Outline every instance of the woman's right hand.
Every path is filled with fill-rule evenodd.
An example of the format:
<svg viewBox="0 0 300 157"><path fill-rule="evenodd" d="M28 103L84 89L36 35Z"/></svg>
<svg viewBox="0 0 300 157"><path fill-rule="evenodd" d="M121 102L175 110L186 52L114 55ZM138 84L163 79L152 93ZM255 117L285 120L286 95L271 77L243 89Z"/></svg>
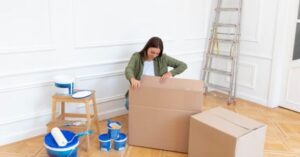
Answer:
<svg viewBox="0 0 300 157"><path fill-rule="evenodd" d="M140 81L134 78L131 78L131 86L135 89L139 88L141 83L140 82Z"/></svg>

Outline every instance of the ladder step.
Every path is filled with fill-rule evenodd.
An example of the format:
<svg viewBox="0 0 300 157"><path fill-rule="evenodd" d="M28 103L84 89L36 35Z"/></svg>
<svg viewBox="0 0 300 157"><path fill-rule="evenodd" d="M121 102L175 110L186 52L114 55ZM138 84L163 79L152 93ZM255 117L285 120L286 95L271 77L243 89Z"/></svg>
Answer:
<svg viewBox="0 0 300 157"><path fill-rule="evenodd" d="M208 82L207 86L215 89L219 89L220 90L229 92L230 90L230 88L218 85L209 83Z"/></svg>
<svg viewBox="0 0 300 157"><path fill-rule="evenodd" d="M214 10L219 11L239 11L241 9L237 8L217 8Z"/></svg>
<svg viewBox="0 0 300 157"><path fill-rule="evenodd" d="M218 32L215 34L226 35L239 35L241 34L229 33Z"/></svg>
<svg viewBox="0 0 300 157"><path fill-rule="evenodd" d="M235 40L231 39L225 39L215 38L212 40L216 41L225 42L235 43ZM211 39L210 38L210 40L211 40Z"/></svg>
<svg viewBox="0 0 300 157"><path fill-rule="evenodd" d="M212 68L205 68L204 70L208 72L218 73L219 74L231 76L232 75L231 72L226 71Z"/></svg>
<svg viewBox="0 0 300 157"><path fill-rule="evenodd" d="M232 24L218 23L214 23L215 26L220 27L237 27L237 24Z"/></svg>
<svg viewBox="0 0 300 157"><path fill-rule="evenodd" d="M231 59L232 61L233 57L233 56L228 55L216 54L208 54L210 53L206 54L209 56L207 57L213 57L227 59Z"/></svg>

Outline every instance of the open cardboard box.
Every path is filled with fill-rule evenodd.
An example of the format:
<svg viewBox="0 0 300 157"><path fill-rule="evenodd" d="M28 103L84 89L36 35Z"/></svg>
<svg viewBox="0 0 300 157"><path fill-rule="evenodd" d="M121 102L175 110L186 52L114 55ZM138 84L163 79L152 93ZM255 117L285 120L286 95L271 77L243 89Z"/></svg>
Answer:
<svg viewBox="0 0 300 157"><path fill-rule="evenodd" d="M199 80L194 80L170 78L163 82L160 81L160 77L156 77L144 76L141 81L141 87L138 89L129 89L129 144L133 145L153 148L173 151L184 152L188 152L188 144L189 124L190 116L197 113L201 112L201 107L203 103L203 83Z"/></svg>

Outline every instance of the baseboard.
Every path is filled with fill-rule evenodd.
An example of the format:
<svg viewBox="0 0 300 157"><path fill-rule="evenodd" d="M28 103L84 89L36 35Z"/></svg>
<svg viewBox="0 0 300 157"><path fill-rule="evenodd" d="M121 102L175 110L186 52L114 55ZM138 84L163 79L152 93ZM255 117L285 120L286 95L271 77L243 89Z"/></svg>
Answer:
<svg viewBox="0 0 300 157"><path fill-rule="evenodd" d="M238 96L236 97L240 98L245 99L245 100L253 102L263 106L268 107L267 103L267 99L259 98L260 97L251 96L247 94L240 93L236 95Z"/></svg>
<svg viewBox="0 0 300 157"><path fill-rule="evenodd" d="M128 112L125 107L122 107L118 108L104 112L102 112L98 113L98 117L100 121L111 118L123 115L128 114Z"/></svg>
<svg viewBox="0 0 300 157"><path fill-rule="evenodd" d="M241 93L237 93L236 97L239 98L255 103L256 103L263 106L268 107L270 107L267 104L267 99L259 98L260 97L251 96L247 94ZM208 92L215 91L222 93L227 95L229 93L215 89L209 89Z"/></svg>
<svg viewBox="0 0 300 157"><path fill-rule="evenodd" d="M18 130L22 130L11 134L0 137L0 146L1 146L12 143L24 140L41 135L47 134L46 133L46 125L45 127L41 127L29 130L23 130L21 128L19 129L16 128L16 131Z"/></svg>

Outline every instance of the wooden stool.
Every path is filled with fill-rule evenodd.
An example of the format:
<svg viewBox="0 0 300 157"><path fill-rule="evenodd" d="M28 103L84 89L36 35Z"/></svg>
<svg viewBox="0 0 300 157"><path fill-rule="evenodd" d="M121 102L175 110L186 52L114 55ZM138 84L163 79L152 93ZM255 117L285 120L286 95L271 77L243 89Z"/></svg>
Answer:
<svg viewBox="0 0 300 157"><path fill-rule="evenodd" d="M96 122L95 123L97 134L99 135L100 132L99 129L98 119L97 114L98 116L96 105L95 95L95 91L90 91L93 93L89 96L84 98L76 99L68 95L64 95L56 94L52 96L52 117L51 122L47 124L48 131L50 132L53 127L58 127L60 128L72 130L73 129L68 128L67 129L65 124L72 122L73 121L68 121L64 119L68 117L73 118L86 118L87 121L85 125L76 126L72 126L72 127L79 128L86 130L88 130L92 128L92 121ZM86 113L85 114L71 113L66 113L65 110L65 103L72 103L77 104L81 103L85 104ZM61 114L58 116L56 116L57 106L57 102L61 102ZM90 140L89 136L86 137L87 141L87 151L89 150L90 144ZM91 113L90 108L90 102L92 102L93 108L93 113Z"/></svg>

